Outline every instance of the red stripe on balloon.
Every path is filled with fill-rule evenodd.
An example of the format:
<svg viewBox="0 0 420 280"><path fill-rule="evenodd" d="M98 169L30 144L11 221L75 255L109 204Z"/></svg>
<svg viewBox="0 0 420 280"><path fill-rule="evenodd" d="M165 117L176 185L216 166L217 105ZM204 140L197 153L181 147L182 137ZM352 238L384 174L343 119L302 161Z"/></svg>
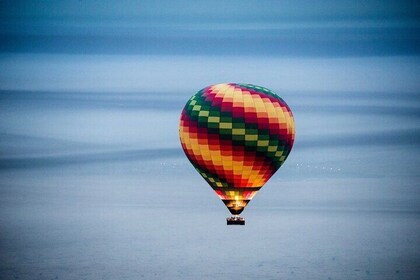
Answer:
<svg viewBox="0 0 420 280"><path fill-rule="evenodd" d="M209 149L219 151L224 155L232 156L233 160L242 162L246 166L251 166L268 180L276 170L271 164L271 160L267 158L259 156L253 151L246 151L244 146L234 145L231 140L221 139L218 134L209 134L207 128L199 127L197 122L190 119L190 118L187 114L183 114L182 119L182 127L188 127L189 138L196 138L201 145L208 145ZM212 160L205 160L199 155L194 154L194 152L183 145L184 150L189 160L207 172L215 175L222 180L226 181L230 186L245 187L254 187L251 183L241 177L243 176L234 175L233 171L223 169L223 167L213 165Z"/></svg>
<svg viewBox="0 0 420 280"><path fill-rule="evenodd" d="M270 135L278 139L287 143L287 145L293 145L293 136L289 132L286 124L275 119L267 117L258 116L254 109L255 108L248 108L249 112L245 112L245 107L237 105L232 102L223 102L223 97L216 97L217 93L210 88L207 88L202 95L205 99L205 101L210 102L212 106L216 106L220 108L221 112L227 112L231 113L232 117L237 118L244 118L245 123L252 124L256 124L259 130L266 129ZM250 92L251 95L257 95L261 98L268 98L272 103L276 103L280 106L286 109L291 115L291 112L287 105L279 99L270 96L250 89L244 88L240 88L241 90Z"/></svg>

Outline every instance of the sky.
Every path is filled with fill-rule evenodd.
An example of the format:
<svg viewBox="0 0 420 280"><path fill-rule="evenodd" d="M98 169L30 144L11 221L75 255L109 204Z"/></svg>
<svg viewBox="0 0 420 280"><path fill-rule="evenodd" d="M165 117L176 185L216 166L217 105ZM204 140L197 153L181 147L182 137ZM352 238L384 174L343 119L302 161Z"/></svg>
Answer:
<svg viewBox="0 0 420 280"><path fill-rule="evenodd" d="M418 169L420 162L420 5L415 1L0 1L0 279L226 279L418 279L420 274L420 179ZM293 112L296 125L295 145L288 159L244 211L246 227L227 227L225 217L230 215L223 204L189 163L180 146L178 132L179 116L186 101L201 88L223 82L249 83L270 88L285 100Z"/></svg>
<svg viewBox="0 0 420 280"><path fill-rule="evenodd" d="M415 1L279 1L190 1L3 1L0 14L2 43L0 51L7 52L99 53L212 55L287 55L346 56L415 54L419 52L419 20L420 6Z"/></svg>

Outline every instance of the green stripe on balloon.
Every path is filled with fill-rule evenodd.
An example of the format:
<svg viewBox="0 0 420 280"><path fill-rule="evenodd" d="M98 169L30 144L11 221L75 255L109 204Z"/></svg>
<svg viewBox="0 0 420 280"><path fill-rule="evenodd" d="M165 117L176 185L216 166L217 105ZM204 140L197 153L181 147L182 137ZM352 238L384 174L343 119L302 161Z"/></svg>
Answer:
<svg viewBox="0 0 420 280"><path fill-rule="evenodd" d="M235 146L245 146L246 151L254 151L259 156L269 158L276 169L281 167L290 152L291 147L283 140L279 139L277 135L270 135L268 129L258 129L256 123L245 122L245 118L234 118L231 112L222 112L220 107L212 105L211 101L205 101L205 97L199 91L185 106L186 113L192 121L198 122L199 126L207 129L210 134L218 134L222 140L231 140ZM255 135L258 140L265 140L269 141L268 146L258 146L258 141L254 140L246 140L246 135ZM246 133L242 136L233 134L233 128L244 128ZM232 124L232 129L228 128L220 128L220 122ZM204 108L209 112L209 116L200 116L201 109ZM276 151L269 151L267 148L271 146L277 146ZM219 121L211 122L211 118L219 118Z"/></svg>

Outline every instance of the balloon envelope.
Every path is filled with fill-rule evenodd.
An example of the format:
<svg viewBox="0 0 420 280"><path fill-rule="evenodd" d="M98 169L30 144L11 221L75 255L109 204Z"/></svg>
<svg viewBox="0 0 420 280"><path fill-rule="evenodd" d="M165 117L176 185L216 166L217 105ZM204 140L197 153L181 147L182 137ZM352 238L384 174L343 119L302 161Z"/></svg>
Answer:
<svg viewBox="0 0 420 280"><path fill-rule="evenodd" d="M293 146L295 131L293 115L289 107L281 98L271 91L265 88L249 84L226 83L209 86L199 91L189 99L182 112L180 120L179 131L181 144L187 157L198 172L210 185L232 214L240 214L249 202L259 190L281 166L288 156Z"/></svg>

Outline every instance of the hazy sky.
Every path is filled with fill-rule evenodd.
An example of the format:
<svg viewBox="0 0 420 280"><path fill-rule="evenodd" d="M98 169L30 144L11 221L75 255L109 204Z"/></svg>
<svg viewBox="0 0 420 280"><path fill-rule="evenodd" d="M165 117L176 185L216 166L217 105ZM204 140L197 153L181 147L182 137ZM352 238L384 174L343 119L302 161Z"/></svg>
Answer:
<svg viewBox="0 0 420 280"><path fill-rule="evenodd" d="M0 1L0 274L2 279L280 279L420 279L420 200L418 167L420 163L420 8L419 1L292 1L108 1ZM264 86L278 93L292 109L296 124L296 137L293 150L284 165L259 193L244 212L246 227L227 227L225 219L229 212L183 155L178 133L179 116L186 101L202 87L222 82L243 82Z"/></svg>
<svg viewBox="0 0 420 280"><path fill-rule="evenodd" d="M2 1L1 17L6 18L44 18L48 19L66 17L74 18L83 17L94 20L113 19L119 21L126 19L130 19L158 21L166 20L170 22L199 22L227 20L245 23L249 21L271 21L294 20L302 21L309 20L357 20L364 19L389 20L418 20L419 12L419 5L417 1L381 0L357 1L343 0L287 1L223 1L219 0L211 1L110 1L60 1L48 0L46 1Z"/></svg>
<svg viewBox="0 0 420 280"><path fill-rule="evenodd" d="M419 25L420 5L414 1L223 1L2 1L0 11L0 35L3 41L0 51L7 52L99 53L194 54L214 54L323 55L386 55L419 53Z"/></svg>

